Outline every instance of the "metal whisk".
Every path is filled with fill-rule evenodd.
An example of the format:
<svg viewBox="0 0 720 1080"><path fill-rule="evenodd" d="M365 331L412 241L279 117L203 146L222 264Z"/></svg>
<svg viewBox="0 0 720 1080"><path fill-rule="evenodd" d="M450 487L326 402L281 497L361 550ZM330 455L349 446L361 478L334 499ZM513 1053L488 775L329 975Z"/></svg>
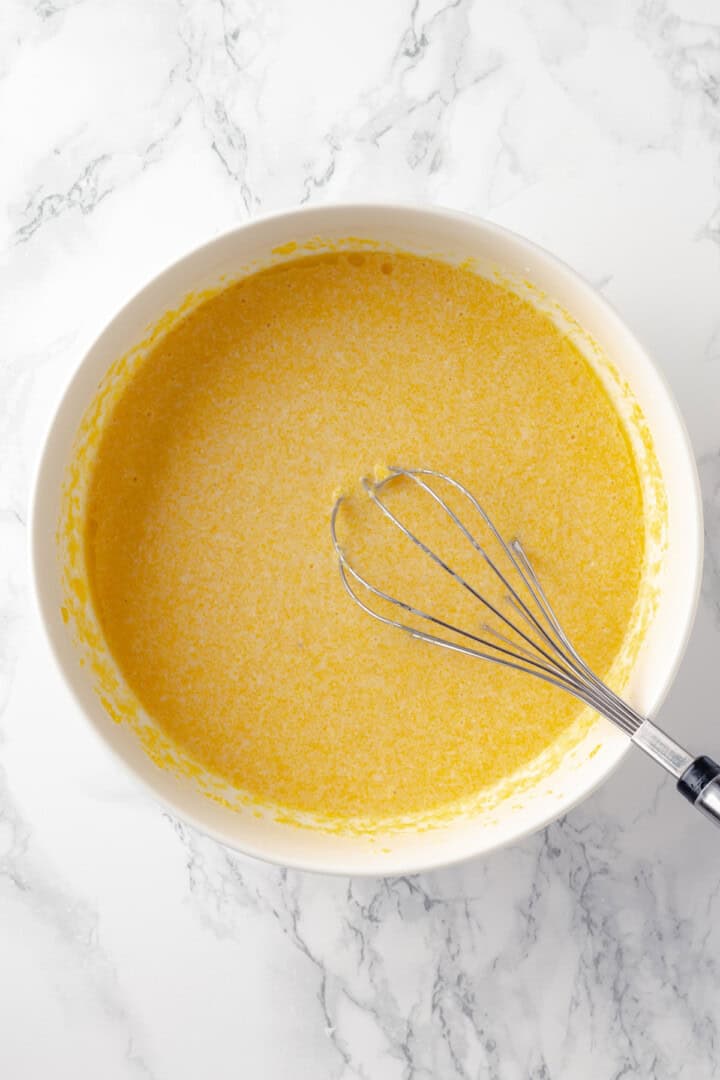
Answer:
<svg viewBox="0 0 720 1080"><path fill-rule="evenodd" d="M479 634L397 598L370 582L353 566L338 539L337 521L345 496L338 497L331 514L331 531L343 585L354 602L368 615L421 641L523 672L565 690L617 725L636 744L675 778L678 790L710 819L720 824L720 766L706 755L695 758L647 718L638 713L598 678L582 659L563 630L520 542L516 539L506 543L475 496L460 482L436 470L392 467L381 481L362 480L365 492L385 517L434 564L448 575L477 602L496 625L483 625ZM494 603L417 536L385 502L386 487L402 477L413 484L449 518L481 557L505 599ZM444 484L459 495L494 540L493 549L499 551L499 558L492 556L442 494ZM414 619L418 626L377 610L378 603Z"/></svg>

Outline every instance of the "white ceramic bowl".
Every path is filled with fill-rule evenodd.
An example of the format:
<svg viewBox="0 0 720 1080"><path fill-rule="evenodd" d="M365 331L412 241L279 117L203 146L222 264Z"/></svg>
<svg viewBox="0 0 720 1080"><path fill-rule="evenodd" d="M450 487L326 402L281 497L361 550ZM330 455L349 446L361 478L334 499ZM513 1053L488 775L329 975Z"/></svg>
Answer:
<svg viewBox="0 0 720 1080"><path fill-rule="evenodd" d="M323 207L270 216L228 232L189 254L146 285L116 316L83 358L56 410L39 465L32 508L32 559L36 592L42 618L63 678L85 716L107 745L171 812L232 847L278 863L316 870L365 874L405 873L446 864L490 850L524 836L551 821L593 790L622 758L630 744L622 734L600 719L586 738L566 755L554 772L538 780L518 798L507 798L494 812L427 831L412 830L373 839L328 834L229 809L206 798L190 780L154 766L130 726L113 722L102 708L60 614L62 597L55 538L63 476L78 424L109 364L143 339L149 326L188 294L275 258L270 253L292 241L299 245L317 238L342 244L344 237L361 237L420 254L436 254L452 260L470 260L517 280L526 279L554 300L590 334L629 385L652 434L668 500L668 529L657 611L633 668L625 696L643 713L654 713L670 685L688 638L696 604L702 555L701 507L695 464L682 420L664 382L643 349L604 299L566 266L527 240L478 219L445 210L382 205L350 205Z"/></svg>

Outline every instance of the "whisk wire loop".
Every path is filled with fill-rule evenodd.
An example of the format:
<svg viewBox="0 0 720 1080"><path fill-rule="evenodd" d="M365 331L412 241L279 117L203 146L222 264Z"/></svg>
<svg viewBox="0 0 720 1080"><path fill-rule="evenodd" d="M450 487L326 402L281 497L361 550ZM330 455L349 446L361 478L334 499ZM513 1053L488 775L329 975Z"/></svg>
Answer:
<svg viewBox="0 0 720 1080"><path fill-rule="evenodd" d="M366 613L382 623L402 630L414 638L455 652L490 661L531 675L568 692L589 706L603 713L631 736L644 720L596 677L571 644L561 625L519 540L506 542L476 497L460 482L436 470L403 468L394 465L382 481L362 480L364 490L383 515L430 560L453 579L501 623L502 630L483 624L484 635L475 633L392 595L367 579L351 562L338 539L337 520L344 498L337 499L331 515L331 531L344 588L353 601ZM401 477L412 482L438 505L481 557L505 592L505 602L518 619L511 618L419 537L381 497L386 486ZM450 486L468 501L496 542L509 564L505 573L477 537L430 482L434 480ZM393 618L371 605L370 596L464 640L456 641ZM517 584L512 584L511 575L516 575Z"/></svg>

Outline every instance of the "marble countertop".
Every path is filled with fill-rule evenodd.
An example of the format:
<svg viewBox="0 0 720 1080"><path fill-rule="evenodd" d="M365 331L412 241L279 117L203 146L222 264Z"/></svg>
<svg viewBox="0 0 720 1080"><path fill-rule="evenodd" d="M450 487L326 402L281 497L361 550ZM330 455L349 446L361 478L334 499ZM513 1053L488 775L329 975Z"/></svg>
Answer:
<svg viewBox="0 0 720 1080"><path fill-rule="evenodd" d="M706 503L707 549L704 594L686 661L663 712L663 723L700 750L720 752L720 216L720 7L711 0L546 0L336 3L330 0L11 0L3 9L0 55L1 230L0 373L0 1076L5 1080L96 1080L493 1078L497 1080L702 1080L720 1075L720 840L650 764L633 755L597 794L557 823L513 848L451 870L402 879L354 880L287 872L234 855L176 822L141 794L90 733L54 674L29 600L26 523L32 465L58 393L92 337L122 300L167 262L222 229L274 208L366 197L435 202L475 212L526 234L573 264L614 303L663 368L684 413L699 462Z"/></svg>

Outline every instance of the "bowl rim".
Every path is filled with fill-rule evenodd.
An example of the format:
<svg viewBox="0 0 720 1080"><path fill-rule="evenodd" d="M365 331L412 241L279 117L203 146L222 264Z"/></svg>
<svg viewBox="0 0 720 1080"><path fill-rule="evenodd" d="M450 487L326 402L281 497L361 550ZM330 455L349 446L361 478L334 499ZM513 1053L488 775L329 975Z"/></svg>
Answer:
<svg viewBox="0 0 720 1080"><path fill-rule="evenodd" d="M201 244L195 245L148 277L115 310L83 348L54 403L36 453L30 488L28 537L32 604L42 625L45 641L60 679L94 737L148 795L171 816L237 852L277 866L329 875L394 876L445 868L485 856L535 834L579 804L605 783L624 759L631 746L631 739L620 745L602 775L582 785L562 803L512 835L498 838L474 851L471 845L442 857L411 858L382 859L382 866L357 865L351 860L319 858L316 862L286 852L281 855L253 842L241 842L161 791L152 781L138 771L123 753L105 737L82 702L74 682L68 675L51 628L49 599L40 583L42 562L47 556L37 524L40 501L45 497L43 481L56 425L90 357L105 334L152 288L218 245L243 235L250 229L272 223L286 224L290 237L293 225L339 212L360 215L377 212L387 214L414 214L477 229L530 253L569 280L578 292L601 308L605 319L629 339L663 390L684 451L684 467L690 481L689 497L695 514L686 526L694 532L691 592L683 623L676 635L676 646L672 662L657 676L652 714L660 708L675 678L685 654L696 615L701 586L704 548L702 495L696 461L686 424L664 374L612 303L569 264L539 244L518 233L475 214L432 203L372 200L328 203L270 211L219 232Z"/></svg>

